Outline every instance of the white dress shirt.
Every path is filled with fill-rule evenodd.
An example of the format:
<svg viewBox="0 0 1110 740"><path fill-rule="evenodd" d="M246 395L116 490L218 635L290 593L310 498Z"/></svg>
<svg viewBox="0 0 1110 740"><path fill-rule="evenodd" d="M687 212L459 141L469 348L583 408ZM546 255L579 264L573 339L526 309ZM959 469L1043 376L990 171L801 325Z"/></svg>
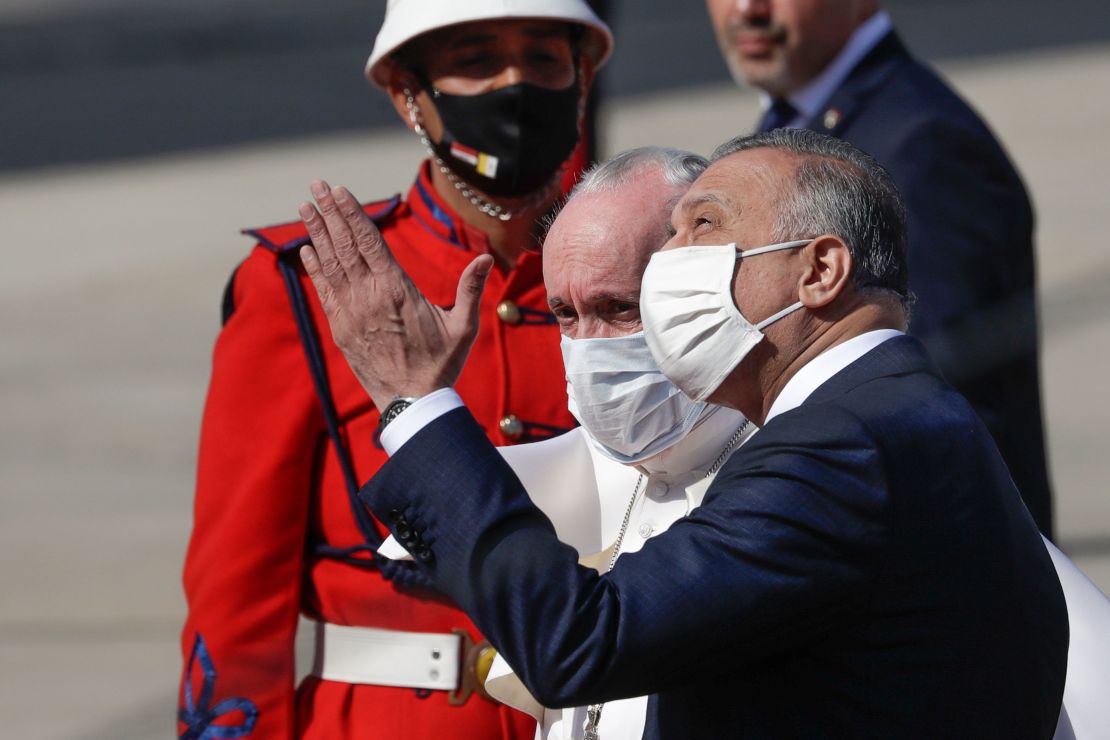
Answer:
<svg viewBox="0 0 1110 740"><path fill-rule="evenodd" d="M861 334L831 348L820 354L796 372L783 388L768 412L764 425L770 422L774 417L800 406L812 392L838 372L846 367L880 344L892 338L904 335L901 331L890 329L882 329Z"/></svg>
<svg viewBox="0 0 1110 740"><path fill-rule="evenodd" d="M786 127L803 127L810 120L821 112L836 91L856 66L894 27L887 11L879 11L857 27L840 52L822 71L819 75L802 87L787 95L787 99L799 113L787 123ZM771 96L761 92L759 101L765 112L771 105Z"/></svg>

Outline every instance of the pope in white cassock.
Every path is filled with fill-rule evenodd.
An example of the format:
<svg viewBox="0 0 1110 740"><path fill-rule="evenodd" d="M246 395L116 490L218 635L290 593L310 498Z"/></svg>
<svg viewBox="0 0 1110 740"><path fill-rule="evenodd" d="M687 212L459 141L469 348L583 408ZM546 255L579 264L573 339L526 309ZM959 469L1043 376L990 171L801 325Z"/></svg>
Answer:
<svg viewBox="0 0 1110 740"><path fill-rule="evenodd" d="M560 539L578 549L582 562L605 572L621 554L630 553L698 506L716 471L755 429L738 411L691 401L661 374L647 347L641 330L638 302L641 276L651 256L668 238L670 210L708 164L704 159L688 152L654 147L627 151L588 172L552 225L544 243L543 266L550 307L560 324L571 409L583 426L552 440L500 449L538 506L549 516ZM647 696L591 706L549 710L539 705L498 656L485 683L491 696L538 718L537 736L549 740L587 737L591 713L601 737L639 739L643 732ZM400 558L406 554L392 538L383 546L382 553Z"/></svg>

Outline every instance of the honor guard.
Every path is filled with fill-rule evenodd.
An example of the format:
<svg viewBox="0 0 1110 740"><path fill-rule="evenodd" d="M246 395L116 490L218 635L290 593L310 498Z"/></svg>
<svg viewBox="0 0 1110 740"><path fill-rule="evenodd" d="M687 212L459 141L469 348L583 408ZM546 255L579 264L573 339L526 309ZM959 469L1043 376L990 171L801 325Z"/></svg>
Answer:
<svg viewBox="0 0 1110 740"><path fill-rule="evenodd" d="M455 605L424 587L415 567L375 556L386 529L362 507L355 494L387 458L378 439L381 418L332 341L321 307L296 255L308 238L301 221L244 231L258 243L228 283L201 432L194 523L183 576L189 612L182 634L183 669L178 722L179 738L532 738L534 720L476 694L475 685L491 658L474 626ZM407 194L364 205L395 255L422 292L439 305L451 305L461 272L477 253L491 253L497 261L482 299L481 330L457 388L496 444L543 440L575 425L568 408L557 326L548 308L536 246L540 227L583 159L580 133L590 83L612 50L611 32L582 0L391 0L365 70L369 80L388 94L399 116L429 152ZM301 614L315 622L315 658L311 674L295 687L294 639Z"/></svg>

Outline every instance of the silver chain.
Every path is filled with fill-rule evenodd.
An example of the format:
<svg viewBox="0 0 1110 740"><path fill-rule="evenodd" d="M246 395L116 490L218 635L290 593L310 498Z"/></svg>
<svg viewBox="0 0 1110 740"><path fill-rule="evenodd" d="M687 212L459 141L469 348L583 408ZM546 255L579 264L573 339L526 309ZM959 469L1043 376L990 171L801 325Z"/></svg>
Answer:
<svg viewBox="0 0 1110 740"><path fill-rule="evenodd" d="M638 497L640 487L644 477L641 472L636 482L622 522L606 572L611 572L619 555L622 543L627 531L634 505ZM706 472L705 478L710 478L718 471L750 425L750 421L746 419L728 441L720 454ZM587 723L584 730L583 740L599 740L598 728L604 703L597 703L587 707Z"/></svg>
<svg viewBox="0 0 1110 740"><path fill-rule="evenodd" d="M414 131L439 170L460 194L472 204L479 212L501 221L508 221L520 216L533 208L545 199L551 186L546 187L531 196L526 204L514 210L509 210L486 199L473 190L451 170L435 152L421 120L419 108L411 91L406 88L402 91L406 97L406 106ZM557 182L553 176L552 183Z"/></svg>
<svg viewBox="0 0 1110 740"><path fill-rule="evenodd" d="M614 549L605 572L608 573L613 569L630 522L631 514L639 493L639 489L644 477L642 472L638 477L624 515L620 529L614 545Z"/></svg>
<svg viewBox="0 0 1110 740"><path fill-rule="evenodd" d="M745 420L732 436L721 453L708 470L705 476L707 478L711 477L716 474L727 459L729 454L738 442L752 422L745 418Z"/></svg>
<svg viewBox="0 0 1110 740"><path fill-rule="evenodd" d="M627 531L634 505L638 497L640 487L645 476L641 473L638 477L626 510L614 545L614 549L605 572L608 573L612 570L619 555L621 546ZM599 740L598 727L604 702L587 706L587 722L583 736L584 740Z"/></svg>

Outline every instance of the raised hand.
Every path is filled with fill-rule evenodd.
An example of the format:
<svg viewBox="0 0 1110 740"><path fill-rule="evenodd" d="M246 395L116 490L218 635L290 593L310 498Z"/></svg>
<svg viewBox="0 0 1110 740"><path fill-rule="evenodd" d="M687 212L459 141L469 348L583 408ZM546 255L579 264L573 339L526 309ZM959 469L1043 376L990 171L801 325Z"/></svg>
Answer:
<svg viewBox="0 0 1110 740"><path fill-rule="evenodd" d="M374 223L366 216L355 197L344 187L332 188L319 179L310 186L316 205L302 203L299 210L313 243L301 248L300 257L322 303L336 344L344 354L353 371L380 411L396 396L421 396L455 383L477 334L480 297L494 260L486 254L475 258L461 276L453 309L445 310L428 302L397 263Z"/></svg>

